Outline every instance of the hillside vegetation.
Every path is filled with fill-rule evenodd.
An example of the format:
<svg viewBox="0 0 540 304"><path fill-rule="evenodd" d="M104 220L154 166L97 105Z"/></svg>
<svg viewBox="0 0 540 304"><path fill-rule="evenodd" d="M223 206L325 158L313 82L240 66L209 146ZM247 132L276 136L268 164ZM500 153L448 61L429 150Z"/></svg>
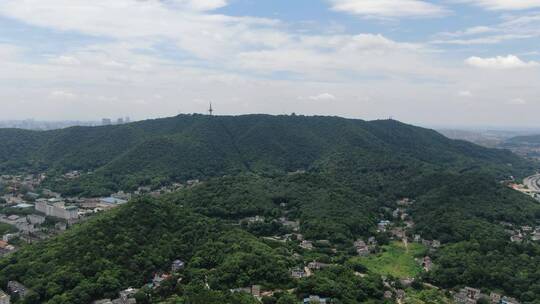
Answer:
<svg viewBox="0 0 540 304"><path fill-rule="evenodd" d="M214 117L199 115L184 115L176 117L108 127L76 128L44 132L0 130L0 136L12 146L0 148L0 167L2 172L46 170L50 176L46 184L68 195L103 195L119 190L133 190L142 185L157 186L197 178L203 182L157 198L139 197L124 206L96 217L53 239L26 247L0 262L0 286L17 279L35 292L24 303L85 303L104 297L114 297L119 290L132 286L139 288L150 281L154 273L167 272L173 259L181 258L188 265L173 282L154 291L145 286L138 295L138 303L254 303L253 298L230 293L229 289L256 285L282 291L268 298L265 303L296 304L302 297L312 294L334 298L339 303L384 303L382 276L415 276L447 289L470 285L488 291L499 291L528 303L539 304L540 249L537 243L511 244L501 221L522 225L538 225L540 218L540 203L508 188L499 181L513 175L520 177L533 171L533 164L507 151L483 148L466 142L450 140L434 131L408 125L392 120L370 122L331 117L275 116L259 115ZM411 243L410 252L389 241L389 233L376 233L377 221L391 218L397 200L405 197L415 199L409 211L415 223L413 231L426 239L439 239L444 246L433 255L435 267L429 274L421 274L414 258L425 253L421 245ZM273 241L270 237L294 232L281 223L283 217L299 223L299 232L307 239L323 244L312 251L300 249L299 240ZM382 251L367 259L355 258L354 240L376 235ZM330 265L309 278L292 280L289 270L315 260ZM66 180L61 175L70 170L92 171L78 179ZM410 292L421 300L440 293L425 291L420 289ZM264 219L247 225L245 219L255 215ZM357 276L358 271L366 272L367 276Z"/></svg>
<svg viewBox="0 0 540 304"><path fill-rule="evenodd" d="M316 170L346 178L349 183L355 183L357 187L370 186L379 188L391 172L397 178L408 179L427 172L441 169L466 170L492 170L498 174L519 173L530 168L530 164L506 151L484 148L462 141L450 140L434 131L403 124L393 120L370 122L331 117L275 116L262 115L228 116L181 115L176 117L145 121L123 125L98 127L78 127L44 132L0 129L0 139L5 143L0 150L0 170L8 172L20 170L49 171L53 177L48 181L52 187L70 194L101 195L122 189L130 191L143 184L152 184L199 179L248 172L268 174L290 172L298 170ZM92 175L84 175L80 180L65 182L54 178L55 174L67 172L72 170L91 171ZM358 175L372 174L372 180L357 180Z"/></svg>

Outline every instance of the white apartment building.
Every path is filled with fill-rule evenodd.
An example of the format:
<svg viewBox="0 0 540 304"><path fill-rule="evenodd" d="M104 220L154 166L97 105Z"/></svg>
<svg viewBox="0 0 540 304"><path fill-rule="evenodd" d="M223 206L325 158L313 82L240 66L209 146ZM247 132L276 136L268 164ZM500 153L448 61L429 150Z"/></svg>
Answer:
<svg viewBox="0 0 540 304"><path fill-rule="evenodd" d="M36 210L44 213L48 216L50 216L68 220L74 219L78 218L78 207L74 206L65 206L65 203L61 201L42 201L44 200L35 202L35 208Z"/></svg>

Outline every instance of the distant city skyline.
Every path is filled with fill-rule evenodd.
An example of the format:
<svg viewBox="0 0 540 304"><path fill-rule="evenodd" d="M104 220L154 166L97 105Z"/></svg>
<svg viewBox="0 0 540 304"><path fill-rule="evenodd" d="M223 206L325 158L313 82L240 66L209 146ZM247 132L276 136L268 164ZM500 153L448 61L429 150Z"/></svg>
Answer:
<svg viewBox="0 0 540 304"><path fill-rule="evenodd" d="M0 120L16 119L101 121L104 117L116 118L128 116L135 120L172 116L182 113L205 113L211 100L217 116L256 113L279 114L332 115L369 120L393 117L401 121L422 126L472 127L477 126L540 127L537 117L540 112L540 1L534 0L296 0L114 0L2 0L0 6Z"/></svg>

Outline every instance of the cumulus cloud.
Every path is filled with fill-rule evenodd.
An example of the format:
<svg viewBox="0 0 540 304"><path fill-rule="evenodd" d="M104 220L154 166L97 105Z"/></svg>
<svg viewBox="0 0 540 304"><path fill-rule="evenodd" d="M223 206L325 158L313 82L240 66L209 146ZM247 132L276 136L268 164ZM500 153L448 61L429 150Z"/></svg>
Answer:
<svg viewBox="0 0 540 304"><path fill-rule="evenodd" d="M525 40L540 37L540 13L536 12L519 13L502 16L502 20L499 24L480 25L463 29L463 30L451 32L444 32L436 34L434 40L430 43L439 45L446 44L462 45L485 44L496 44L518 39Z"/></svg>
<svg viewBox="0 0 540 304"><path fill-rule="evenodd" d="M202 11L214 10L225 6L228 4L226 0L174 0L177 4L182 5L195 10Z"/></svg>
<svg viewBox="0 0 540 304"><path fill-rule="evenodd" d="M506 56L500 56L484 58L474 56L469 58L465 61L468 65L479 68L494 69L506 69L527 68L536 67L540 65L540 63L533 61L529 61L527 62L522 60L518 57L514 55L510 55Z"/></svg>
<svg viewBox="0 0 540 304"><path fill-rule="evenodd" d="M322 93L320 94L307 97L307 99L316 101L331 100L335 100L336 98L335 96L329 93Z"/></svg>
<svg viewBox="0 0 540 304"><path fill-rule="evenodd" d="M146 71L152 66L126 62L125 57L135 57L128 53L141 50L159 56L159 51L155 51L155 44L163 43L183 54L190 66L197 62L204 62L204 65L237 70L241 68L263 74L286 71L314 77L335 78L344 70L361 71L376 69L379 74L395 76L401 73L423 74L433 69L430 65L422 63L424 48L421 44L406 43L392 40L380 34L336 34L318 35L288 31L277 20L248 17L233 17L210 12L179 9L169 1L149 0L145 1L125 0L94 0L92 6L83 0L49 0L45 3L39 0L0 0L0 14L34 25L64 31L73 31L89 35L116 39L127 45L117 53L127 53L114 59L100 54L103 50L88 50L83 56L74 52L56 59L56 63L75 63L74 58L109 68L122 68L129 67L134 71ZM208 8L226 4L219 1L203 1ZM189 5L189 0L175 0L176 5ZM106 58L93 59L92 55ZM402 4L396 7L404 8Z"/></svg>
<svg viewBox="0 0 540 304"><path fill-rule="evenodd" d="M224 1L195 0L189 1L175 1L172 5L170 1L150 0L145 1L129 0L93 0L91 4L84 0L50 0L46 1L34 0L2 0L0 4L0 15L19 20L22 22L36 26L50 28L61 31L70 31L94 36L156 43L165 40L175 44L184 51L199 58L227 58L233 53L247 47L276 46L288 40L288 35L279 31L271 30L277 21L263 18L229 16L205 11L223 5ZM188 6L195 9L184 9Z"/></svg>
<svg viewBox="0 0 540 304"><path fill-rule="evenodd" d="M531 9L540 7L540 0L461 0L461 2L469 3L478 6L491 10L520 10Z"/></svg>
<svg viewBox="0 0 540 304"><path fill-rule="evenodd" d="M416 0L329 0L333 10L368 17L382 18L395 17L434 17L444 15L449 12L444 8L426 1Z"/></svg>
<svg viewBox="0 0 540 304"><path fill-rule="evenodd" d="M256 112L321 114L353 116L367 119L394 116L413 122L429 119L433 121L487 122L494 117L477 117L472 110L466 113L445 101L457 94L475 110L485 113L483 106L493 107L492 100L501 100L504 111L497 112L497 121L511 120L508 109L519 111L522 107L504 107L504 103L515 95L531 101L537 93L540 79L535 69L514 73L486 73L481 69L468 69L438 45L433 48L415 37L413 43L398 37L401 32L411 29L404 26L399 32L381 34L350 30L329 32L312 30L301 31L286 21L264 18L228 16L217 10L225 1L144 0L46 0L1 0L0 14L15 22L30 24L30 29L50 29L52 44L66 32L71 37L93 38L76 41L66 39L59 48L16 49L0 45L0 61L5 72L0 74L1 117L30 116L62 119L67 117L89 119L125 115L142 118L164 116L184 112L204 112L208 102L199 103L194 100L212 100L222 114L232 114ZM435 1L367 1L360 1L374 6L370 10L359 6L346 12L364 17L386 18L438 16L445 9L433 4L430 14L424 5ZM464 29L461 34L443 36L449 39L476 39L478 35L512 34L510 28L519 28L521 34L533 34L538 28L534 16L518 19L506 16L501 20L509 25ZM21 113L17 100L28 100L27 110ZM370 96L370 106L357 96ZM474 89L474 98L466 99L470 92L459 90ZM406 4L420 4L414 12ZM404 12L392 11L389 2ZM528 111L531 121L537 121L532 111ZM331 1L336 5L347 1ZM527 67L532 63L521 60ZM289 102L297 97L299 102Z"/></svg>

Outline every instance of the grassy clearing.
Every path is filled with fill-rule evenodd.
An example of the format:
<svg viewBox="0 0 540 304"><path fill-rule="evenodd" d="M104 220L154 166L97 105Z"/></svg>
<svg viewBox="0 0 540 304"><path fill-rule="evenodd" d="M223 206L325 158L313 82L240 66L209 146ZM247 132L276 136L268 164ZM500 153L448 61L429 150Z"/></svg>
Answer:
<svg viewBox="0 0 540 304"><path fill-rule="evenodd" d="M415 256L420 256L425 251L425 247L423 245L415 243L409 243L407 249L402 242L394 242L389 245L383 247L381 253L365 258L353 258L358 262L366 267L370 271L381 275L390 276L401 278L415 277L421 273L422 269L418 262L415 260Z"/></svg>

